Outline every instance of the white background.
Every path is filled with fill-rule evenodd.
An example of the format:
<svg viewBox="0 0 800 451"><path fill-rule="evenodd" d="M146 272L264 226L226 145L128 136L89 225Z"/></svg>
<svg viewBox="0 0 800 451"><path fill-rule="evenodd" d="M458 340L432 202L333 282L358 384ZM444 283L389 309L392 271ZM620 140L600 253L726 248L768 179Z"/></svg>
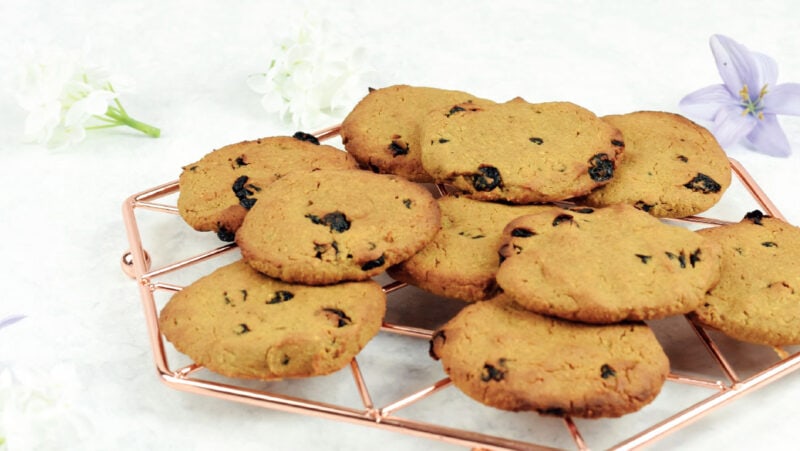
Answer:
<svg viewBox="0 0 800 451"><path fill-rule="evenodd" d="M247 139L295 132L294 128L266 112L244 81L249 74L265 70L271 42L293 33L305 11L326 18L348 46L365 47L380 86L401 83L463 90L499 101L522 95L528 101L569 100L602 115L651 109L678 112L678 100L695 89L720 82L707 42L711 34L722 33L775 58L780 66L779 82L800 81L799 12L794 2L592 1L531 2L395 1L245 1L207 2L173 1L0 1L0 71L4 89L0 98L0 270L3 282L0 315L25 314L26 319L0 332L0 368L30 368L42 372L66 363L80 376L71 408L89 420L90 438L61 444L65 449L360 449L460 449L388 432L244 406L170 390L156 379L136 285L121 273L118 261L127 247L120 207L128 195L177 178L180 168L215 148ZM121 100L133 117L160 126L163 137L155 140L123 129L93 134L80 144L59 152L20 142L25 115L10 93L17 52L23 45L79 48L89 42L92 60L131 81ZM670 436L657 447L752 449L788 448L800 418L800 375L794 373ZM744 164L791 223L800 224L797 178L800 171L800 119L780 118L795 153L787 159L768 158L738 145L725 150ZM178 221L155 222L155 246L170 256L179 256L186 240L195 239ZM457 415L466 426L491 434L487 419L469 420L475 410L490 421L494 413L449 393L445 403L464 407ZM424 345L384 339L391 354L370 346L371 356L408 355L427 361ZM602 428L587 426L602 447L611 446L629 424L609 421ZM375 369L380 386L413 377L405 366L388 363ZM719 210L737 219L750 207L731 196ZM556 446L572 446L546 429L560 424L545 421L541 440ZM660 406L681 405L682 395L666 391L659 400ZM313 381L309 393L329 390ZM526 429L516 415L511 430ZM288 384L290 390L304 391L303 385Z"/></svg>

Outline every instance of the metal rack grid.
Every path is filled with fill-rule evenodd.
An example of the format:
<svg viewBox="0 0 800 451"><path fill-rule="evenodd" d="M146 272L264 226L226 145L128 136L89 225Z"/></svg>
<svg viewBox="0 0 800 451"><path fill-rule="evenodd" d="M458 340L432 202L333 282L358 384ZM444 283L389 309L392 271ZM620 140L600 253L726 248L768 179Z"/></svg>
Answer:
<svg viewBox="0 0 800 451"><path fill-rule="evenodd" d="M249 388L234 378L223 382L201 378L196 374L203 366L193 364L175 369L170 366L158 322L158 311L155 292L177 292L183 287L158 280L163 276L215 258L236 248L235 243L225 244L152 270L149 255L142 246L142 238L136 216L137 209L175 215L179 214L176 206L161 202L163 198L179 192L178 182L174 181L134 194L125 200L122 210L129 246L121 261L123 271L136 281L144 311L150 343L158 376L168 386L178 390L281 411L309 415L368 426L474 448L504 450L542 450L554 448L532 442L505 438L476 431L456 428L401 417L396 413L451 386L449 378L445 377L421 389L380 406L376 406L356 357L349 366L362 405L360 409L275 393L261 389ZM719 408L800 368L800 351L792 353L782 348L774 348L781 360L746 378L740 377L720 347L704 328L687 317L687 322L720 369L726 381L670 373L667 380L682 385L703 387L712 393L700 401L630 436L611 448L620 450L635 449L654 442ZM740 163L731 159L733 172L748 192L768 215L785 219ZM407 325L384 322L381 333L397 334L428 340L434 331ZM576 423L569 417L563 417L563 423L578 450L590 449ZM690 217L679 221L713 226L728 223L714 218ZM339 127L332 127L314 134L322 141L338 135ZM405 288L404 283L390 282L382 287L387 294Z"/></svg>

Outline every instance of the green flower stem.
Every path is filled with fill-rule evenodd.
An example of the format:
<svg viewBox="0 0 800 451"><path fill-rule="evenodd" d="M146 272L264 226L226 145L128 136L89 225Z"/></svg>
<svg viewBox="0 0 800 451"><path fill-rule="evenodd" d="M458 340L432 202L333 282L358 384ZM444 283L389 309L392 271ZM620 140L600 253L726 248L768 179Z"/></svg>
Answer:
<svg viewBox="0 0 800 451"><path fill-rule="evenodd" d="M106 111L105 116L111 119L109 126L117 126L121 125L128 126L148 135L149 136L156 138L160 136L160 129L153 126L131 118L117 101L118 108L111 106Z"/></svg>

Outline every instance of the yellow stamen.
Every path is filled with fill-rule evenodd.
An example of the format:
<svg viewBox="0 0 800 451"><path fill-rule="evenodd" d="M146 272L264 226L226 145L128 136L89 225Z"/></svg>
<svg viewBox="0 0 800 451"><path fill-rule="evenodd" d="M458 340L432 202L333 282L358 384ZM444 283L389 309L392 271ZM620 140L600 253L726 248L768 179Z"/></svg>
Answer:
<svg viewBox="0 0 800 451"><path fill-rule="evenodd" d="M745 84L739 92L739 94L742 99L745 103L749 103L750 102L749 91L748 86Z"/></svg>
<svg viewBox="0 0 800 451"><path fill-rule="evenodd" d="M744 84L739 92L742 102L741 106L743 107L742 116L750 114L754 115L757 119L762 120L764 119L764 115L762 111L763 107L761 106L761 102L767 93L768 91L768 85L764 84L760 89L758 98L754 101L750 98L748 85Z"/></svg>

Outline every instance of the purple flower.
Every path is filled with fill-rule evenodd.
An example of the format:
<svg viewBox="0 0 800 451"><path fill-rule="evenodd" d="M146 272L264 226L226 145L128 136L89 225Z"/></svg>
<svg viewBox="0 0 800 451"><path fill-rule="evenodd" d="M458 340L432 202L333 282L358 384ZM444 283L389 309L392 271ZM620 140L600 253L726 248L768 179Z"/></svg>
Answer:
<svg viewBox="0 0 800 451"><path fill-rule="evenodd" d="M11 325L26 317L23 315L11 315L4 318L0 319L0 329Z"/></svg>
<svg viewBox="0 0 800 451"><path fill-rule="evenodd" d="M790 145L777 119L776 114L800 115L800 83L776 84L778 72L777 62L769 56L756 52L752 52L732 39L722 35L713 35L710 39L710 44L723 84L709 86L689 94L680 101L680 106L689 114L711 122L711 130L722 147L734 144L744 139L757 151L768 155L785 157L791 153Z"/></svg>

